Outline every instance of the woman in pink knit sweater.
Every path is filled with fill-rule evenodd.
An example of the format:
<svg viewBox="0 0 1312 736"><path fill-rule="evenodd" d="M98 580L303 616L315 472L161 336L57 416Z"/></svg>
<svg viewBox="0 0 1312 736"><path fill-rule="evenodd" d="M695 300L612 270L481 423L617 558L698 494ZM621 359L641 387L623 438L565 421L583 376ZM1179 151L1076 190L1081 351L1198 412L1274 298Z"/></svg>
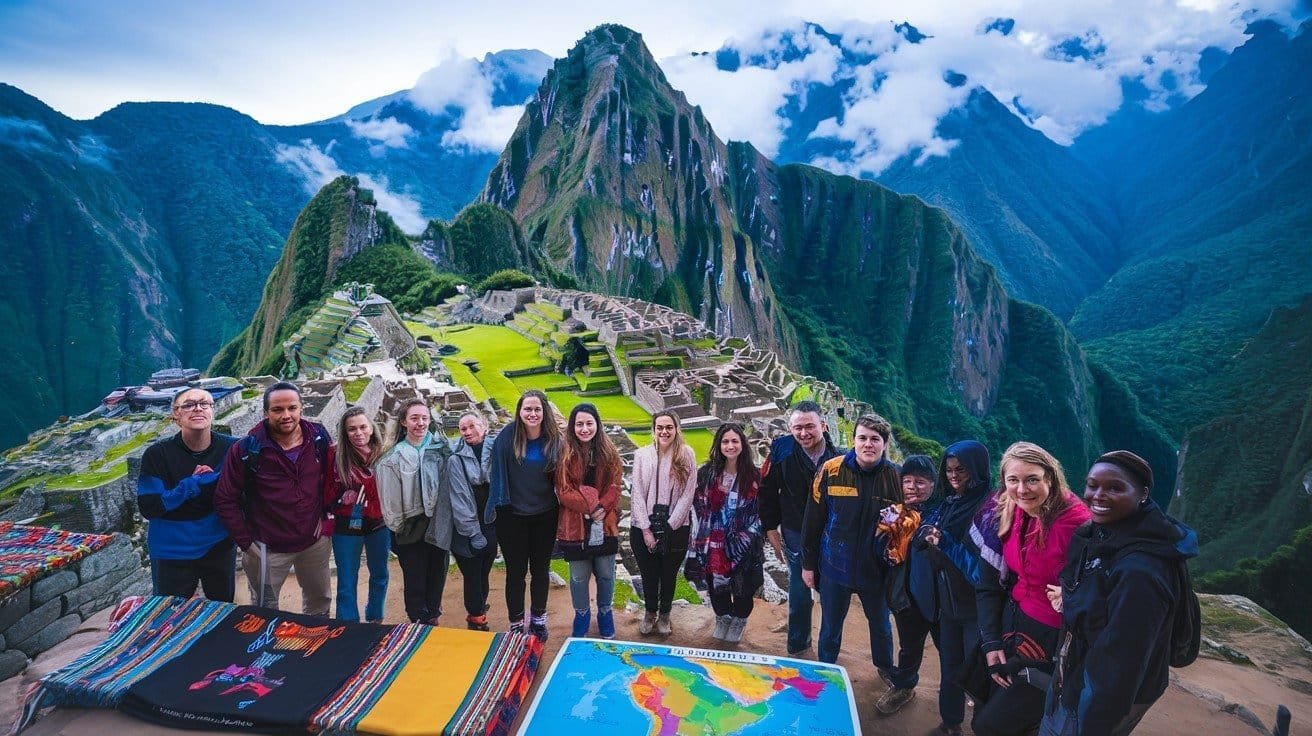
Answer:
<svg viewBox="0 0 1312 736"><path fill-rule="evenodd" d="M693 451L684 441L677 415L664 411L653 415L653 444L638 449L633 459L631 493L631 546L639 568L646 612L639 629L640 634L672 634L670 618L676 577L689 547L690 515L696 483L696 463Z"/></svg>
<svg viewBox="0 0 1312 736"><path fill-rule="evenodd" d="M1062 619L1050 602L1047 589L1058 584L1058 576L1066 562L1067 550L1076 529L1090 519L1089 509L1069 490L1060 463L1050 453L1033 443L1017 442L1007 449L1000 462L1000 475L1003 485L990 512L980 512L991 523L977 524L972 534L981 530L987 546L1001 549L1001 567L983 563L976 595L982 648L992 682L987 700L976 705L971 727L977 736L1019 735L1032 733L1042 719L1044 695L1052 670L1052 663Z"/></svg>

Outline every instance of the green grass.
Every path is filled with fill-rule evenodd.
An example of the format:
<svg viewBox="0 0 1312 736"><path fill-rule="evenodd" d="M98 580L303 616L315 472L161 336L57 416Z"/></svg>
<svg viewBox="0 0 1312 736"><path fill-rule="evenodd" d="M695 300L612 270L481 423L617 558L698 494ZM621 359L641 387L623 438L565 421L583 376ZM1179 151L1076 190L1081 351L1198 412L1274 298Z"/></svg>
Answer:
<svg viewBox="0 0 1312 736"><path fill-rule="evenodd" d="M343 385L344 398L348 403L353 404L358 401L370 383L369 377L360 377L344 382Z"/></svg>
<svg viewBox="0 0 1312 736"><path fill-rule="evenodd" d="M141 431L128 440L109 449L102 459L92 463L91 467L96 468L102 467L116 462L134 450L139 448L154 440L158 435L158 429Z"/></svg>
<svg viewBox="0 0 1312 736"><path fill-rule="evenodd" d="M631 602L638 606L642 606L642 600L628 581L617 577L613 597L613 607L622 610ZM695 588L681 574L676 577L675 588L675 599L683 600L695 605L701 604L702 600ZM570 578L567 560L553 559L550 564L551 570L568 582Z"/></svg>
<svg viewBox="0 0 1312 736"><path fill-rule="evenodd" d="M127 473L127 462L118 462L100 470L69 474L53 478L47 484L47 488L53 490L63 490L86 489L98 486L122 477Z"/></svg>

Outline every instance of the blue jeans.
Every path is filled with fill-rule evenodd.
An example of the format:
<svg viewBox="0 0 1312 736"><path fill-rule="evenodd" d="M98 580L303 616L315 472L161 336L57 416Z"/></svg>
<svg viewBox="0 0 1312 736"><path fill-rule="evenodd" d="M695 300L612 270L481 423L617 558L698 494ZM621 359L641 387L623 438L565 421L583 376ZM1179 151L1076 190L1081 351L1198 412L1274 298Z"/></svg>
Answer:
<svg viewBox="0 0 1312 736"><path fill-rule="evenodd" d="M855 589L819 574L819 587L821 610L821 620L817 655L821 662L835 663L840 650L844 621L849 608L852 595L856 594L860 600L868 623L872 661L876 668L886 673L893 668L892 630L884 594L881 586L859 589Z"/></svg>
<svg viewBox="0 0 1312 736"><path fill-rule="evenodd" d="M787 650L789 654L796 654L811 646L813 598L811 589L807 587L802 578L801 551L801 532L781 527L785 557L789 571L787 640Z"/></svg>
<svg viewBox="0 0 1312 736"><path fill-rule="evenodd" d="M365 535L334 534L331 539L337 570L336 619L347 621L360 621L357 599L357 585L361 557L363 551L369 573L368 596L365 613L366 621L381 621L384 616L384 606L389 579L388 560L391 544L391 536L387 527L383 526Z"/></svg>
<svg viewBox="0 0 1312 736"><path fill-rule="evenodd" d="M940 667L939 711L942 722L949 725L959 725L964 721L966 692L954 683L967 657L972 656L979 642L978 624L976 618L960 619L943 617L937 622L939 633L937 644L939 648Z"/></svg>
<svg viewBox="0 0 1312 736"><path fill-rule="evenodd" d="M595 577L597 590L596 598L598 612L609 611L613 606L615 582L615 571L616 559L614 555L602 555L588 559L568 561L570 575L569 586L573 606L576 611L590 611L590 594L589 577Z"/></svg>

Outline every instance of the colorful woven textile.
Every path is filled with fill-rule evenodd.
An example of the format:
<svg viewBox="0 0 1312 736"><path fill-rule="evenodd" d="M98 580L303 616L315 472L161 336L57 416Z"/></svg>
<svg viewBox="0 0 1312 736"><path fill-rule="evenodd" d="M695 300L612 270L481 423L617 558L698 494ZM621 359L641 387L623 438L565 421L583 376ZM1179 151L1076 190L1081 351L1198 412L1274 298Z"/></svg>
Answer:
<svg viewBox="0 0 1312 736"><path fill-rule="evenodd" d="M533 636L498 634L407 624L395 626L341 622L201 599L147 597L135 608L126 604L114 634L68 666L46 676L29 695L15 733L30 725L43 708L61 705L114 708L158 722L188 727L287 732L308 731L338 734L505 736L536 674L543 646Z"/></svg>
<svg viewBox="0 0 1312 736"><path fill-rule="evenodd" d="M0 600L4 599L51 571L68 565L109 544L112 536L106 535L68 532L40 527L22 526L0 521Z"/></svg>

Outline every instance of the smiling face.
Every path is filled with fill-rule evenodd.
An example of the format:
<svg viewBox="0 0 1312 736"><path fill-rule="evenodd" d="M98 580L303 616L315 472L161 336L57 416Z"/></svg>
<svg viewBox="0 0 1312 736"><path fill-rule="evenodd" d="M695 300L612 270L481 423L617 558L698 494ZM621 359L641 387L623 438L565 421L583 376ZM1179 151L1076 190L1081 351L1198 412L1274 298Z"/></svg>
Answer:
<svg viewBox="0 0 1312 736"><path fill-rule="evenodd" d="M471 414L467 414L460 418L458 428L461 436L468 445L473 446L478 445L482 443L486 433L486 426L479 417Z"/></svg>
<svg viewBox="0 0 1312 736"><path fill-rule="evenodd" d="M824 423L818 414L814 412L794 412L790 420L789 427L791 433L797 442L806 452L813 454L819 451L823 446L824 440Z"/></svg>
<svg viewBox="0 0 1312 736"><path fill-rule="evenodd" d="M727 461L735 461L743 450L743 443L742 439L738 433L734 431L726 431L720 440L719 447L721 453Z"/></svg>
<svg viewBox="0 0 1312 736"><path fill-rule="evenodd" d="M1033 517L1038 515L1041 507L1051 494L1052 489L1047 471L1043 466L1019 460L1013 460L1004 467L1004 483L1005 491L1009 496L1024 512Z"/></svg>
<svg viewBox="0 0 1312 736"><path fill-rule="evenodd" d="M970 473L960 461L958 458L949 456L946 460L944 474L949 485L955 493L961 493L968 487L971 480Z"/></svg>
<svg viewBox="0 0 1312 736"><path fill-rule="evenodd" d="M356 415L348 418L345 427L345 431L347 442L358 451L367 456L367 449L374 433L374 426L367 416L361 415Z"/></svg>
<svg viewBox="0 0 1312 736"><path fill-rule="evenodd" d="M579 411L575 417L572 429L576 438L580 443L585 444L589 442L596 436L598 429L596 419L589 413L585 411Z"/></svg>
<svg viewBox="0 0 1312 736"><path fill-rule="evenodd" d="M301 417L302 407L300 395L295 391L288 389L283 389L271 393L268 397L268 406L264 413L272 434L279 436L290 436L296 431Z"/></svg>
<svg viewBox="0 0 1312 736"><path fill-rule="evenodd" d="M179 394L175 399L172 412L172 418L182 430L192 430L201 431L209 429L213 420L213 399L207 391L200 389L189 389Z"/></svg>
<svg viewBox="0 0 1312 736"><path fill-rule="evenodd" d="M658 449L662 451L666 450L673 444L676 434L676 425L674 419L669 416L658 416L653 423L653 431Z"/></svg>
<svg viewBox="0 0 1312 736"><path fill-rule="evenodd" d="M544 415L544 408L540 399L535 396L527 396L522 399L519 415L519 419L529 430L536 430L540 428L542 424Z"/></svg>
<svg viewBox="0 0 1312 736"><path fill-rule="evenodd" d="M853 446L856 452L857 463L864 467L872 467L879 462L883 455L885 447L885 441L883 436L879 431L858 424L855 430Z"/></svg>
<svg viewBox="0 0 1312 736"><path fill-rule="evenodd" d="M415 405L408 407L403 418L403 426L405 427L407 440L414 444L419 444L427 433L431 420L431 415L428 407L421 405Z"/></svg>
<svg viewBox="0 0 1312 736"><path fill-rule="evenodd" d="M1084 499L1089 508L1093 522L1100 524L1111 524L1126 518L1136 512L1147 495L1147 490L1141 487L1119 466L1109 463L1097 463L1090 469L1085 484Z"/></svg>
<svg viewBox="0 0 1312 736"><path fill-rule="evenodd" d="M933 489L933 483L927 478L915 475L907 475L902 478L902 486L905 504L920 504L929 498Z"/></svg>

